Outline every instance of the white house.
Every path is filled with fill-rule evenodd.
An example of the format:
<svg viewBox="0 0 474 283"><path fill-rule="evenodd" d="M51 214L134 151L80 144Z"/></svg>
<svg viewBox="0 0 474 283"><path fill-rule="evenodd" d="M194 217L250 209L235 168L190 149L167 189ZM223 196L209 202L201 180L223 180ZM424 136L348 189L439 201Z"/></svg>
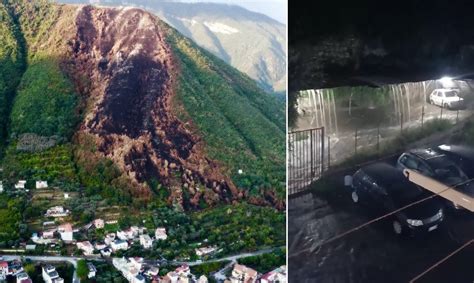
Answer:
<svg viewBox="0 0 474 283"><path fill-rule="evenodd" d="M64 280L60 277L56 270L54 266L48 265L46 265L42 267L42 276L45 283L64 283Z"/></svg>
<svg viewBox="0 0 474 283"><path fill-rule="evenodd" d="M258 274L255 270L240 264L235 264L231 274L230 281L233 283L240 283L244 282L248 283L252 283L256 282L256 281Z"/></svg>
<svg viewBox="0 0 474 283"><path fill-rule="evenodd" d="M125 232L127 231L124 231L120 230L122 231L117 231L116 235L118 239L125 241L128 240L128 233Z"/></svg>
<svg viewBox="0 0 474 283"><path fill-rule="evenodd" d="M64 207L60 206L56 206L48 209L45 215L47 217L64 217L68 215L69 214L69 210L65 210Z"/></svg>
<svg viewBox="0 0 474 283"><path fill-rule="evenodd" d="M8 274L8 262L4 261L0 261L0 278L1 278L5 279Z"/></svg>
<svg viewBox="0 0 474 283"><path fill-rule="evenodd" d="M140 228L136 226L133 226L131 227L127 230L128 234L132 237L130 238L134 238L138 236L140 231Z"/></svg>
<svg viewBox="0 0 474 283"><path fill-rule="evenodd" d="M136 268L137 270L141 270L142 268L142 264L143 266L144 259L140 257L133 257L128 259L129 260L129 264Z"/></svg>
<svg viewBox="0 0 474 283"><path fill-rule="evenodd" d="M124 277L130 282L134 283L135 282L139 282L141 283L143 281L135 281L137 276L138 274L139 276L139 271L130 261L125 258L114 258L112 261L113 265L117 270L121 272Z"/></svg>
<svg viewBox="0 0 474 283"><path fill-rule="evenodd" d="M175 271L178 275L187 277L188 276L190 275L190 269L188 265L185 264L175 269Z"/></svg>
<svg viewBox="0 0 474 283"><path fill-rule="evenodd" d="M105 244L110 246L112 242L116 239L116 234L114 233L110 233L106 235L104 240Z"/></svg>
<svg viewBox="0 0 474 283"><path fill-rule="evenodd" d="M58 231L60 234L62 240L66 242L70 242L73 241L73 229L71 224L70 223L66 223L62 225L61 224L58 228Z"/></svg>
<svg viewBox="0 0 474 283"><path fill-rule="evenodd" d="M25 187L27 182L26 180L20 180L14 185L15 189L23 189L21 190L25 189Z"/></svg>
<svg viewBox="0 0 474 283"><path fill-rule="evenodd" d="M84 255L92 255L94 251L94 248L92 244L88 241L83 241L85 242L77 242L77 244L76 244L78 249L82 250Z"/></svg>
<svg viewBox="0 0 474 283"><path fill-rule="evenodd" d="M151 248L153 244L153 240L151 238L148 234L142 234L144 235L140 235L140 244L143 248L148 249L150 249Z"/></svg>
<svg viewBox="0 0 474 283"><path fill-rule="evenodd" d="M95 219L93 222L93 224L96 229L100 229L104 228L105 224L105 223L103 219Z"/></svg>
<svg viewBox="0 0 474 283"><path fill-rule="evenodd" d="M199 248L194 251L196 251L196 255L198 256L202 256L207 255L212 253L217 249L214 247L201 247L203 248Z"/></svg>
<svg viewBox="0 0 474 283"><path fill-rule="evenodd" d="M0 183L0 193L4 192L3 182L1 180Z"/></svg>
<svg viewBox="0 0 474 283"><path fill-rule="evenodd" d="M116 240L111 243L111 247L114 252L120 250L127 250L129 246L127 241L124 241L119 239L117 240Z"/></svg>
<svg viewBox="0 0 474 283"><path fill-rule="evenodd" d="M52 229L52 230L43 231L42 233L42 237L45 239L50 239L54 238L54 234L56 231L56 229Z"/></svg>
<svg viewBox="0 0 474 283"><path fill-rule="evenodd" d="M36 181L36 189L43 189L48 188L48 182L46 181Z"/></svg>
<svg viewBox="0 0 474 283"><path fill-rule="evenodd" d="M93 264L89 262L88 264L87 262L88 270L89 268L88 278L90 279L96 276L97 269L96 268Z"/></svg>
<svg viewBox="0 0 474 283"><path fill-rule="evenodd" d="M286 283L287 281L287 273L286 266L282 266L278 268L265 274L260 278L260 282L263 283L274 283L272 282Z"/></svg>
<svg viewBox="0 0 474 283"><path fill-rule="evenodd" d="M164 228L157 228L155 231L155 239L158 240L166 240L167 238L166 229Z"/></svg>

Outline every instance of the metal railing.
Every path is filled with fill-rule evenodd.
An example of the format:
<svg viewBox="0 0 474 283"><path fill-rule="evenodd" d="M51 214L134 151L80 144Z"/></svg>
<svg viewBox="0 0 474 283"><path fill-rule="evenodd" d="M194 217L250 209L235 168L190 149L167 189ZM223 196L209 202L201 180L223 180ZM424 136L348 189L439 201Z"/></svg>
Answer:
<svg viewBox="0 0 474 283"><path fill-rule="evenodd" d="M325 163L327 159L325 155L325 135L324 128L316 128L312 129L289 132L288 137L288 194L294 194L304 190L315 180L319 179L326 168Z"/></svg>

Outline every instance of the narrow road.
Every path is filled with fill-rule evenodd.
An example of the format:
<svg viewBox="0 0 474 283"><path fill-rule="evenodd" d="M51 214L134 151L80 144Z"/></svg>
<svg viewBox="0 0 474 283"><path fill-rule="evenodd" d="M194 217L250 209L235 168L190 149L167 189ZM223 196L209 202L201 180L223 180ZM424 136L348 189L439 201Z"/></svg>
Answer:
<svg viewBox="0 0 474 283"><path fill-rule="evenodd" d="M8 261L17 260L28 259L32 261L47 262L66 262L71 263L74 267L73 283L80 283L79 279L76 272L77 266L77 261L81 259L87 259L99 261L106 261L101 258L97 258L62 256L41 256L19 255L0 255L4 260ZM276 247L253 252L239 254L225 257L221 258L204 261L194 261L190 262L178 261L173 261L161 260L157 262L164 263L174 265L181 265L185 264L189 266L193 266L202 264L207 263L227 261L236 262L238 259L270 253L277 249L284 248L282 247ZM151 263L151 262L156 263L157 261L146 260L146 262ZM110 257L110 261L114 260Z"/></svg>
<svg viewBox="0 0 474 283"><path fill-rule="evenodd" d="M235 261L231 261L225 266L221 269L215 273L214 274L213 276L217 282L224 282L227 278L226 274L229 269L237 262Z"/></svg>
<svg viewBox="0 0 474 283"><path fill-rule="evenodd" d="M189 266L199 265L205 263L219 262L226 261L235 261L241 258L243 258L260 255L273 252L273 251L283 247L277 247L275 248L271 248L253 252L239 254L225 257L217 259L213 259L205 261L196 261L190 262L172 261L168 261L168 263L172 264L183 265L181 264L186 264Z"/></svg>

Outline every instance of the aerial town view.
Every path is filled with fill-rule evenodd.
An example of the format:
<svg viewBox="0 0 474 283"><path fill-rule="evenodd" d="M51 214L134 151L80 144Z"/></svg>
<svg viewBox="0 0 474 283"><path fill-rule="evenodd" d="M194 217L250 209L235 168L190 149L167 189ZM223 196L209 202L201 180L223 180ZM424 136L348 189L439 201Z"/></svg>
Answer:
<svg viewBox="0 0 474 283"><path fill-rule="evenodd" d="M0 2L0 282L199 282L286 282L286 187L285 140L286 34L284 5L280 5L284 17L276 19L264 11L249 10L235 1L223 3L190 3L182 1L95 1L8 0ZM190 28L198 25L207 32Z"/></svg>

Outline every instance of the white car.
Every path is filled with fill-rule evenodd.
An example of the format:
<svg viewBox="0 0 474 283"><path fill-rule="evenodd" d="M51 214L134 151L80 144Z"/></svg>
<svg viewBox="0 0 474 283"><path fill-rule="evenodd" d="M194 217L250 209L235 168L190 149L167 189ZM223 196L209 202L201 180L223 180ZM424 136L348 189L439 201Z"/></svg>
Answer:
<svg viewBox="0 0 474 283"><path fill-rule="evenodd" d="M464 99L458 95L458 91L451 89L435 89L430 95L430 96L429 100L431 104L441 106L439 107L450 108L448 109L459 107L463 105Z"/></svg>

